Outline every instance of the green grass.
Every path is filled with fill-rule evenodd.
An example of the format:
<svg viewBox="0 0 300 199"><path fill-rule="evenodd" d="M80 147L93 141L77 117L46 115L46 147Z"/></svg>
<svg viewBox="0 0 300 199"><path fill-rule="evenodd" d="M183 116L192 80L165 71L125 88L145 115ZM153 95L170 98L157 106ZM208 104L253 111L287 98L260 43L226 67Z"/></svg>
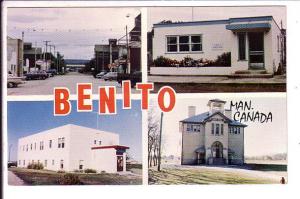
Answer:
<svg viewBox="0 0 300 199"><path fill-rule="evenodd" d="M142 178L141 176L133 175L124 175L104 173L90 174L80 173L76 173L78 176L80 180L81 184L86 185L135 185L142 184ZM19 168L9 168L9 170L13 172L27 184L30 185L58 185L59 180L65 173L58 173L54 171L44 170L38 170Z"/></svg>
<svg viewBox="0 0 300 199"><path fill-rule="evenodd" d="M236 173L221 171L212 170L203 168L193 169L185 169L165 168L160 172L153 169L149 169L149 184L164 184L168 185L173 184L270 184L279 183L268 179L253 177L246 175Z"/></svg>

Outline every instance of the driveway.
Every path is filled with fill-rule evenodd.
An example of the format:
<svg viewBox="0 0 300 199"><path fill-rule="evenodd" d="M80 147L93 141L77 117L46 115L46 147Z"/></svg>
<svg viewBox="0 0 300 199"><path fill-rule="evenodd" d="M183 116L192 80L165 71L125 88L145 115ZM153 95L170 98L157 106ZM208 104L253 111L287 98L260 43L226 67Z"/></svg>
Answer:
<svg viewBox="0 0 300 199"><path fill-rule="evenodd" d="M26 183L12 172L13 171L8 171L8 185L14 185L18 186L22 185L26 185Z"/></svg>

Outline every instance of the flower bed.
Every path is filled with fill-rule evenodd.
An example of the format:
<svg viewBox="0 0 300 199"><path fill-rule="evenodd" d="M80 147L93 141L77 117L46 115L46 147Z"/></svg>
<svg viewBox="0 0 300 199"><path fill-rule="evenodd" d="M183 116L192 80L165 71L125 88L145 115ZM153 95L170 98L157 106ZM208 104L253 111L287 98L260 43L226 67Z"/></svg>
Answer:
<svg viewBox="0 0 300 199"><path fill-rule="evenodd" d="M202 59L195 60L188 56L184 58L184 59L180 61L173 59L168 58L161 56L155 59L154 62L155 67L230 67L231 65L231 54L229 51L218 56L217 59L214 60Z"/></svg>

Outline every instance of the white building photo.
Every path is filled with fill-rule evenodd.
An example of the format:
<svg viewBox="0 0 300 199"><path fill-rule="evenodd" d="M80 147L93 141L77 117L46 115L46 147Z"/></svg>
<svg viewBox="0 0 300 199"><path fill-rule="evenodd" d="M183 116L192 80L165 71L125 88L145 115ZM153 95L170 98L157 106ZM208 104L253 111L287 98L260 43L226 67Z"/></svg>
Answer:
<svg viewBox="0 0 300 199"><path fill-rule="evenodd" d="M232 120L231 111L223 109L226 102L218 99L213 99L208 102L209 111L196 115L196 108L193 106L189 106L188 117L180 122L180 130L182 134L182 141L181 164L212 164L216 165L225 164L244 164L244 130L247 125L241 123L236 121Z"/></svg>
<svg viewBox="0 0 300 199"><path fill-rule="evenodd" d="M28 164L33 163L43 163L44 169L51 170L60 170L69 171L89 169L94 169L98 172L104 171L110 173L115 173L121 171L126 171L126 150L130 147L119 145L119 135L114 133L102 131L85 127L69 124L21 138L18 141L18 156L17 154L18 167L27 167Z"/></svg>
<svg viewBox="0 0 300 199"><path fill-rule="evenodd" d="M285 54L284 50L285 32L274 19L272 16L258 16L256 17L250 17L232 18L220 20L181 22L164 22L153 24L153 60L161 56L179 61L187 57L197 60L216 60L218 56L230 53L231 61L231 65L217 66L211 65L209 66L199 65L199 67L159 67L161 66L151 67L151 75L230 75L239 72L243 73L256 70L260 70L262 73L273 74L279 70L279 66L283 64Z"/></svg>

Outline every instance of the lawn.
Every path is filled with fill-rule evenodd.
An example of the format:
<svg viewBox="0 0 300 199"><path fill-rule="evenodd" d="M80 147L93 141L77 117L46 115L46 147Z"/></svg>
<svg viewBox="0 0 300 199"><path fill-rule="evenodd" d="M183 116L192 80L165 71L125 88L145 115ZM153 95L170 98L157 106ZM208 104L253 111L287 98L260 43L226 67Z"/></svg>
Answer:
<svg viewBox="0 0 300 199"><path fill-rule="evenodd" d="M268 178L264 178L245 174L238 172L237 173L219 170L215 170L207 168L199 168L195 169L191 168L187 169L177 168L163 168L160 173L154 169L149 169L149 184L164 184L168 185L173 184L273 184L279 182Z"/></svg>
<svg viewBox="0 0 300 199"><path fill-rule="evenodd" d="M118 174L100 173L94 174L76 173L80 181L80 184L85 185L137 185L142 184L142 176L136 174L132 175L128 174L121 174L123 175ZM59 173L54 171L44 170L38 170L19 168L9 168L10 172L11 171L24 181L27 185L59 185L59 179L67 173Z"/></svg>

